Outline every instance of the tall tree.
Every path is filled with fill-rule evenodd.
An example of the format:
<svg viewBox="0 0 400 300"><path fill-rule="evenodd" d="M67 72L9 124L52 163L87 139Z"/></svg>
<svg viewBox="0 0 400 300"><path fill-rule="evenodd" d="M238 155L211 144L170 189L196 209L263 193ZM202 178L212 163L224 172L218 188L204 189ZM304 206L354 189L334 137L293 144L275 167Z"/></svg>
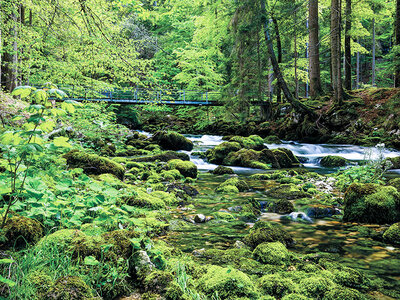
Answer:
<svg viewBox="0 0 400 300"><path fill-rule="evenodd" d="M310 87L310 97L313 98L318 96L323 93L322 88L320 74L319 44L319 29L318 6L318 0L309 0L309 18L308 16L309 23L309 65Z"/></svg>
<svg viewBox="0 0 400 300"><path fill-rule="evenodd" d="M340 26L341 22L341 5L340 0L332 0L331 3L331 66L331 77L333 92L333 96L335 104L339 106L343 104L343 89L342 85L341 64L341 30Z"/></svg>
<svg viewBox="0 0 400 300"><path fill-rule="evenodd" d="M273 16L272 15L272 20L274 24L275 28L276 39L278 55L278 63L282 63L282 46L278 23L277 19ZM277 97L277 101L278 103L281 102L281 89L280 84L281 83L277 82L276 93Z"/></svg>
<svg viewBox="0 0 400 300"><path fill-rule="evenodd" d="M400 48L400 0L397 0L396 7L396 12L395 31L395 45ZM395 87L399 88L400 86L400 63L397 63L396 67L395 65ZM398 55L400 56L400 52ZM400 51L400 49L397 50ZM400 58L397 59L400 60Z"/></svg>
<svg viewBox="0 0 400 300"><path fill-rule="evenodd" d="M345 55L344 66L345 74L344 85L345 89L350 90L352 89L352 76L351 55L351 38L350 34L352 22L352 0L346 0L346 13L345 34Z"/></svg>
<svg viewBox="0 0 400 300"><path fill-rule="evenodd" d="M375 18L373 18L372 21L372 86L375 86L376 84L376 33Z"/></svg>

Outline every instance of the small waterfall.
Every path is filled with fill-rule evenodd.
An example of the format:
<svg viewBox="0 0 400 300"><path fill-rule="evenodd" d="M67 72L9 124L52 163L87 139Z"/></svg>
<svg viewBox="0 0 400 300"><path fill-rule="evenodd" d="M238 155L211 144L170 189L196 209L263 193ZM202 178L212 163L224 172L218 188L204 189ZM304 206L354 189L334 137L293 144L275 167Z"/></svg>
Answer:
<svg viewBox="0 0 400 300"><path fill-rule="evenodd" d="M298 222L302 222L313 223L313 220L309 217L303 212L293 212L287 215L281 216L281 219L288 219L292 221Z"/></svg>

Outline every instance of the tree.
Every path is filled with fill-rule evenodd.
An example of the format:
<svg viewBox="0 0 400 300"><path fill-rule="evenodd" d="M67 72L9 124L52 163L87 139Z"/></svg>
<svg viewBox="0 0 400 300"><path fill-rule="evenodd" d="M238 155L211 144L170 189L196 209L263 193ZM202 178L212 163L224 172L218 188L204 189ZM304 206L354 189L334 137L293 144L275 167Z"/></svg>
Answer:
<svg viewBox="0 0 400 300"><path fill-rule="evenodd" d="M343 103L343 93L341 69L341 31L340 27L341 19L341 9L340 0L331 0L331 46L330 44L331 51L331 77L333 92L333 96L334 102L337 106L341 106Z"/></svg>
<svg viewBox="0 0 400 300"><path fill-rule="evenodd" d="M396 5L396 12L395 31L395 44L399 52L397 55L397 60L399 60L400 61L399 55L400 57L400 0L397 0ZM400 62L398 62L395 67L395 87L399 88L400 86Z"/></svg>
<svg viewBox="0 0 400 300"><path fill-rule="evenodd" d="M310 87L310 97L315 98L323 93L322 88L320 74L319 44L319 30L318 7L318 0L310 0L309 3L309 65Z"/></svg>
<svg viewBox="0 0 400 300"><path fill-rule="evenodd" d="M345 89L350 90L352 89L352 76L351 55L351 38L350 34L352 22L352 1L350 0L346 0L346 13L345 34L345 58L344 62L345 76L344 85Z"/></svg>

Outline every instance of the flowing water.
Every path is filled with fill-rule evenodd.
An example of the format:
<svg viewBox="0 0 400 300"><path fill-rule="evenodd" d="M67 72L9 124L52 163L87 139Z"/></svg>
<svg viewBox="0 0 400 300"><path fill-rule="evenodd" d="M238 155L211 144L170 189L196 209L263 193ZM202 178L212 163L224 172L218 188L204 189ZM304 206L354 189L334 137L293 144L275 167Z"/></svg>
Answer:
<svg viewBox="0 0 400 300"><path fill-rule="evenodd" d="M236 174L248 182L252 190L232 196L220 194L215 192L216 187L230 176L215 176L206 171L215 169L216 165L210 164L200 157L190 154L194 152L203 152L223 142L222 136L204 135L186 135L195 145L193 151L187 152L191 158L201 172L195 186L200 193L194 200L194 209L177 209L172 212L180 226L176 226L167 238L169 242L179 247L183 251L188 252L204 248L216 248L225 249L232 246L234 242L243 238L247 233L252 224L245 220L214 220L199 224L182 221L191 215L196 214L212 215L220 211L233 213L237 207L248 203L249 199L263 201L269 198L265 192L270 183L266 181L254 181L249 178L250 174L269 171L237 167L232 167ZM383 227L379 225L368 225L360 226L354 223L341 223L341 214L326 218L310 220L313 222L297 222L283 221L280 214L264 212L260 215L261 220L281 223L293 236L297 242L293 250L300 253L328 252L332 254L338 262L371 274L377 275L393 282L400 282L400 249L371 238L369 233L373 230L379 230ZM323 168L318 164L321 158L328 155L336 155L341 156L353 162L369 159L374 159L400 156L400 152L389 149L348 145L319 145L291 142L282 142L282 144L265 144L270 149L282 147L289 149L304 162L304 167L320 173L330 173L336 170Z"/></svg>

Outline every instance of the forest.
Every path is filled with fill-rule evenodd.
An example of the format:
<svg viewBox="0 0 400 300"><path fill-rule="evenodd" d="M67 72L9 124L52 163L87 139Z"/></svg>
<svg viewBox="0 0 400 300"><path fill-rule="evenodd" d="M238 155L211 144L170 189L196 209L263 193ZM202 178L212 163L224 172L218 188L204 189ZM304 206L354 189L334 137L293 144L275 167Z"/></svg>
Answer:
<svg viewBox="0 0 400 300"><path fill-rule="evenodd" d="M46 0L0 0L0 299L113 300L257 300L334 300L400 299L400 0Z"/></svg>

